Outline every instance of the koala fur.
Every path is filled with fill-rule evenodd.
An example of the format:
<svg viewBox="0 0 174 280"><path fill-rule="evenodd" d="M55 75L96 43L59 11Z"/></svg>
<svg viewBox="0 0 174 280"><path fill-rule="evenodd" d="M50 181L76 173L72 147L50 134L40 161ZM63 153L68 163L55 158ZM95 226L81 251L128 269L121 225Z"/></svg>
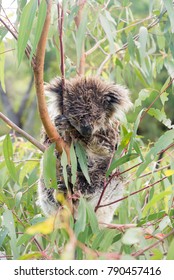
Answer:
<svg viewBox="0 0 174 280"><path fill-rule="evenodd" d="M62 138L69 144L79 142L86 151L90 184L86 180L79 166L77 172L77 180L72 192L77 192L84 196L91 205L95 209L99 199L105 183L105 176L112 159L114 152L119 141L118 120L122 119L122 113L128 111L131 106L131 102L129 98L129 91L123 86L105 82L95 77L79 77L64 81L66 82L63 90L61 79L55 78L50 84L46 86L45 90L51 97L49 105L50 116ZM42 165L41 168L41 175L38 188L39 202L43 212L47 215L52 215L59 209L60 204L56 199L56 190L45 188L44 180L42 174ZM114 177L106 188L100 204L106 204L123 197L124 185L121 177ZM104 223L110 223L112 219L115 210L119 203L108 206L98 208L96 214L99 222ZM58 191L63 192L66 196L66 189L63 185L58 183ZM44 132L43 143L47 145L51 143L46 134ZM78 203L75 201L75 217ZM56 158L60 159L58 153Z"/></svg>

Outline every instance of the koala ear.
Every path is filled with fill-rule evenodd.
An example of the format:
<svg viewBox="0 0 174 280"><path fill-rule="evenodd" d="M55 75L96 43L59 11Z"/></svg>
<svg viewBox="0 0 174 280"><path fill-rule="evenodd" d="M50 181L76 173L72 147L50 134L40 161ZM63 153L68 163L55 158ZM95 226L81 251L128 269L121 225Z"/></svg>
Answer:
<svg viewBox="0 0 174 280"><path fill-rule="evenodd" d="M120 85L111 85L108 92L104 95L104 100L103 102L105 110L106 110L108 111L108 115L111 116L114 114L116 114L116 116L119 116L121 113L126 112L131 108L132 104L129 97L130 93L129 93L128 89L127 89Z"/></svg>
<svg viewBox="0 0 174 280"><path fill-rule="evenodd" d="M63 89L62 82L61 78L57 77L53 79L49 84L45 84L44 89L45 89L45 93L48 98L48 107L50 116L54 117L58 115L62 114L63 104ZM66 84L67 86L67 82L66 80ZM66 92L66 89L65 90Z"/></svg>

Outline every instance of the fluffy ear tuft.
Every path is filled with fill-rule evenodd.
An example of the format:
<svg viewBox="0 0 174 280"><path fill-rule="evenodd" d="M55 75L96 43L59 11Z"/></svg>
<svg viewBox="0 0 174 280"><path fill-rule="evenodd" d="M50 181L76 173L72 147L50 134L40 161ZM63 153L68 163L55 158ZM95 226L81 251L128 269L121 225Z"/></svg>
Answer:
<svg viewBox="0 0 174 280"><path fill-rule="evenodd" d="M120 85L111 85L108 92L104 95L104 106L110 115L110 116L115 115L118 117L120 117L121 116L123 112L127 112L132 107L132 103L130 100L130 92L124 87Z"/></svg>
<svg viewBox="0 0 174 280"><path fill-rule="evenodd" d="M44 89L45 87L45 94L48 99L48 107L49 113L52 119L53 118L61 113L62 115L63 101L63 96L62 83L61 78L55 77L49 84L45 84Z"/></svg>

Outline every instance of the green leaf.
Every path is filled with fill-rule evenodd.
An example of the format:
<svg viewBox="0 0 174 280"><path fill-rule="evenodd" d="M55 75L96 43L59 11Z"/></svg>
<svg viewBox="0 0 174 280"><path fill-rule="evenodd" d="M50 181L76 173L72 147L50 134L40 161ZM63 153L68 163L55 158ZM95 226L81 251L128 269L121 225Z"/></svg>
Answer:
<svg viewBox="0 0 174 280"><path fill-rule="evenodd" d="M128 50L131 58L134 59L135 59L135 44L133 38L132 33L129 33L128 38Z"/></svg>
<svg viewBox="0 0 174 280"><path fill-rule="evenodd" d="M167 255L166 260L174 260L174 240L173 238L169 247Z"/></svg>
<svg viewBox="0 0 174 280"><path fill-rule="evenodd" d="M92 207L90 203L86 202L86 207L88 219L88 221L91 227L93 234L97 234L95 233L98 232L99 228L98 227L98 221L95 213L93 208Z"/></svg>
<svg viewBox="0 0 174 280"><path fill-rule="evenodd" d="M68 188L68 179L67 168L68 162L67 155L64 149L61 156L61 165L63 168L63 176L66 187Z"/></svg>
<svg viewBox="0 0 174 280"><path fill-rule="evenodd" d="M165 91L169 84L171 79L170 76L169 76L161 89L161 94L164 90ZM168 64L166 62L165 65L166 66L169 73L170 75L170 72L167 66L171 63L169 61ZM173 66L173 62L172 64L172 70L171 68L172 74L174 69Z"/></svg>
<svg viewBox="0 0 174 280"><path fill-rule="evenodd" d="M171 0L163 0L164 6L166 7L167 13L169 17L171 25L171 30L173 34L174 32L174 16L173 18L174 12L173 1Z"/></svg>
<svg viewBox="0 0 174 280"><path fill-rule="evenodd" d="M4 92L5 92L5 88L4 73L5 57L5 48L4 43L0 41L0 83Z"/></svg>
<svg viewBox="0 0 174 280"><path fill-rule="evenodd" d="M162 122L165 126L169 128L169 129L174 127L172 124L172 122L169 118L168 120L167 117L164 111L164 108L162 108L161 112L159 109L151 108L148 110L148 114L154 117L160 122Z"/></svg>
<svg viewBox="0 0 174 280"><path fill-rule="evenodd" d="M132 134L129 146L128 154L130 154L132 152L132 148L134 144L135 139L137 134L138 127L140 122L142 113L143 113L144 109L142 109L139 113L136 119L135 124L133 130L133 134Z"/></svg>
<svg viewBox="0 0 174 280"><path fill-rule="evenodd" d="M42 0L41 4L39 6L38 13L37 24L35 33L34 42L32 48L32 50L30 56L30 61L32 58L33 54L34 54L38 43L40 38L43 27L45 21L47 9L46 1L44 0Z"/></svg>
<svg viewBox="0 0 174 280"><path fill-rule="evenodd" d="M139 32L139 38L140 48L139 48L141 59L142 57L142 61L145 57L146 55L146 49L148 34L147 28L143 26L141 26Z"/></svg>
<svg viewBox="0 0 174 280"><path fill-rule="evenodd" d="M21 21L20 19L19 33L17 42L18 58L18 59L19 66L23 58L27 44L31 31L37 8L37 1L35 0L30 0L30 1L24 8L22 12Z"/></svg>
<svg viewBox="0 0 174 280"><path fill-rule="evenodd" d="M19 176L19 184L22 186L23 181L26 175L31 173L38 164L36 161L28 161L26 162L22 165L21 170Z"/></svg>
<svg viewBox="0 0 174 280"><path fill-rule="evenodd" d="M164 106L165 102L168 101L168 97L169 93L165 92L163 92L160 96L161 101L163 106Z"/></svg>
<svg viewBox="0 0 174 280"><path fill-rule="evenodd" d="M44 258L43 257L43 256L41 252L32 252L34 253L26 254L24 255L19 258L19 260L29 260L36 259L36 260Z"/></svg>
<svg viewBox="0 0 174 280"><path fill-rule="evenodd" d="M3 143L3 151L6 164L8 170L10 174L10 175L15 182L18 182L18 179L16 169L14 164L12 160L13 158L13 148L10 136L8 135L7 135L4 140Z"/></svg>
<svg viewBox="0 0 174 280"><path fill-rule="evenodd" d="M159 226L160 231L163 231L167 226L171 226L172 227L170 218L168 217L170 216L166 216L160 221Z"/></svg>
<svg viewBox="0 0 174 280"><path fill-rule="evenodd" d="M165 199L163 198L171 194L172 194L172 190L166 190L164 191L160 193L155 195L148 203L147 205L146 203L146 207L145 205L142 215L143 213L143 217L146 216L150 208L153 208L153 211L155 207L153 206L157 204L156 203L163 199Z"/></svg>
<svg viewBox="0 0 174 280"><path fill-rule="evenodd" d="M80 197L79 202L78 211L78 215L77 220L75 224L75 233L78 238L79 233L84 231L86 226L86 204L84 199L82 198L84 197Z"/></svg>
<svg viewBox="0 0 174 280"><path fill-rule="evenodd" d="M101 14L100 13L99 17L101 25L106 35L109 42L110 50L111 53L114 53L115 52L115 48L114 39L112 32L113 28L112 30L112 23L109 21L108 21L107 17L105 17Z"/></svg>
<svg viewBox="0 0 174 280"><path fill-rule="evenodd" d="M108 229L104 231L103 239L102 239L100 243L99 248L100 251L104 251L104 252L109 250L109 248L111 245L115 236L115 231L110 229Z"/></svg>
<svg viewBox="0 0 174 280"><path fill-rule="evenodd" d="M72 174L71 179L71 183L74 185L76 181L77 173L77 159L76 154L74 148L74 144L72 143L70 148L70 152L71 166L71 172Z"/></svg>
<svg viewBox="0 0 174 280"><path fill-rule="evenodd" d="M45 151L43 155L43 175L45 184L47 188L57 188L56 168L56 158L54 153L55 147L55 143L53 144L51 144Z"/></svg>
<svg viewBox="0 0 174 280"><path fill-rule="evenodd" d="M90 184L90 179L88 171L87 160L86 153L83 147L80 143L76 143L75 146L76 152L76 156L77 154L79 164L82 171L88 183Z"/></svg>
<svg viewBox="0 0 174 280"><path fill-rule="evenodd" d="M155 248L156 249L152 249L153 256L149 259L153 260L162 260L163 258L163 254L160 250Z"/></svg>
<svg viewBox="0 0 174 280"><path fill-rule="evenodd" d="M5 210L3 214L3 225L8 229L8 233L10 237L10 244L13 256L13 259L16 260L17 260L19 256L19 252L17 246L17 241L16 236L15 225L14 223L12 211L8 209L5 209Z"/></svg>
<svg viewBox="0 0 174 280"><path fill-rule="evenodd" d="M145 161L141 164L136 173L137 176L141 176L140 175L153 160L154 162L154 160L158 153L162 151L162 150L166 148L172 143L173 143L174 139L174 129L173 129L164 133L158 140L152 148L147 154L145 158Z"/></svg>
<svg viewBox="0 0 174 280"><path fill-rule="evenodd" d="M113 161L106 174L106 177L108 177L114 169L115 169L119 166L136 158L140 156L139 155L135 153L131 153L133 154L129 154L125 155L122 157L118 159Z"/></svg>
<svg viewBox="0 0 174 280"><path fill-rule="evenodd" d="M145 89L143 89L139 92L138 97L135 101L134 108L135 108L142 105L142 101L146 100L150 95L151 94L149 90Z"/></svg>
<svg viewBox="0 0 174 280"><path fill-rule="evenodd" d="M139 155L142 162L144 161L144 158L138 143L136 140L134 140L133 147L136 153Z"/></svg>
<svg viewBox="0 0 174 280"><path fill-rule="evenodd" d="M128 245L132 245L140 242L140 241L143 236L143 232L142 228L131 228L127 230L122 239L122 243Z"/></svg>
<svg viewBox="0 0 174 280"><path fill-rule="evenodd" d="M5 227L1 227L0 230L0 248L2 245L4 240L8 233L8 229Z"/></svg>
<svg viewBox="0 0 174 280"><path fill-rule="evenodd" d="M85 36L87 24L87 9L83 9L82 21L81 21L76 33L76 44L77 60L77 66L79 66L82 52L83 45L84 39L85 41Z"/></svg>
<svg viewBox="0 0 174 280"><path fill-rule="evenodd" d="M28 242L31 238L31 235L25 234L24 234L21 236L20 237L17 242L17 246L21 246L23 244L28 244Z"/></svg>

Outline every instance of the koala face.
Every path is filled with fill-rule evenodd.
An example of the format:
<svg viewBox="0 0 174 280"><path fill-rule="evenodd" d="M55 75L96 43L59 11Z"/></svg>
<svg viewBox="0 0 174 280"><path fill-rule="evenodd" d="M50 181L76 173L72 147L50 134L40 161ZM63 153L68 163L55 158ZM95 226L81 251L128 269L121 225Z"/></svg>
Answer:
<svg viewBox="0 0 174 280"><path fill-rule="evenodd" d="M130 107L131 103L129 99L127 90L121 86L106 83L96 78L78 78L80 79L70 81L68 85L64 94L64 101L63 103L64 113L73 127L84 137L89 138L98 130L105 126L112 118L119 116L120 111L126 111Z"/></svg>

